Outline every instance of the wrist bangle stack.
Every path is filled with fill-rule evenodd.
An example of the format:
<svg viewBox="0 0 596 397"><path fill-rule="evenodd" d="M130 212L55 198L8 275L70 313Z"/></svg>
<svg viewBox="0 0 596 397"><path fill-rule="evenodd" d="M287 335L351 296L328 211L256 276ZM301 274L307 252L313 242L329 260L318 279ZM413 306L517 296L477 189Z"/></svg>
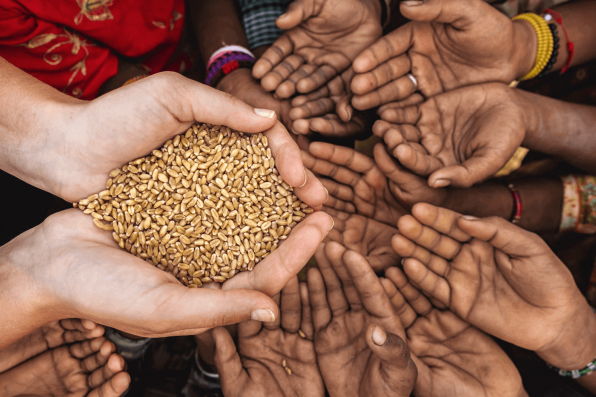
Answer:
<svg viewBox="0 0 596 397"><path fill-rule="evenodd" d="M545 69L552 55L554 43L553 34L546 21L538 15L533 13L525 13L514 17L513 20L524 20L531 24L537 35L538 43L538 47L534 66L529 73L519 80L528 80L536 77Z"/></svg>
<svg viewBox="0 0 596 397"><path fill-rule="evenodd" d="M596 371L596 358L588 364L584 368L577 370L566 370L560 369L549 364L546 365L550 368L557 372L561 376L566 377L570 377L573 379L577 379L584 376L588 375Z"/></svg>
<svg viewBox="0 0 596 397"><path fill-rule="evenodd" d="M569 175L562 178L563 186L563 204L560 228L560 231L573 231L584 234L596 234L596 176L584 175Z"/></svg>
<svg viewBox="0 0 596 397"><path fill-rule="evenodd" d="M239 46L225 46L214 53L209 60L206 71L206 84L215 87L222 80L224 76L240 68L247 68L251 69L255 62L255 57L250 51L243 47Z"/></svg>
<svg viewBox="0 0 596 397"><path fill-rule="evenodd" d="M518 224L521 219L522 213L522 205L521 196L516 188L513 184L509 184L508 187L512 195L514 202L514 208L512 216L510 221L514 224Z"/></svg>
<svg viewBox="0 0 596 397"><path fill-rule="evenodd" d="M546 9L545 19L547 22L553 19L560 25L562 29L566 39L566 45L568 52L568 58L565 64L561 69L560 73L562 74L566 72L569 68L571 64L575 51L574 42L570 41L570 39L566 29L563 23L562 15L552 9Z"/></svg>
<svg viewBox="0 0 596 397"><path fill-rule="evenodd" d="M556 24L548 24L549 28L551 31L553 39L553 48L551 56L544 69L539 73L538 77L542 77L551 71L554 65L557 61L559 52L559 40L557 28ZM545 15L545 20L548 21L548 20Z"/></svg>

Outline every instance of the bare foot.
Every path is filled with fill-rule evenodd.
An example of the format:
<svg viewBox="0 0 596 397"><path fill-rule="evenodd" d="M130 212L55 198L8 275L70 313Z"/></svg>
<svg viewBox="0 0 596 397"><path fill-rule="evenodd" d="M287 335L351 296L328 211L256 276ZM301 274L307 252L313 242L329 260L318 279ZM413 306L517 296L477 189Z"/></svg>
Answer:
<svg viewBox="0 0 596 397"><path fill-rule="evenodd" d="M7 397L22 395L68 397L118 397L128 388L130 381L129 375L123 371L125 363L121 356L114 354L115 346L102 337L52 349L0 375L0 395Z"/></svg>
<svg viewBox="0 0 596 397"><path fill-rule="evenodd" d="M49 323L41 327L32 333L8 346L0 351L0 374L12 368L27 360L40 354L50 349L66 344L101 337L104 333L104 328L101 326L89 320L73 319L67 319Z"/></svg>

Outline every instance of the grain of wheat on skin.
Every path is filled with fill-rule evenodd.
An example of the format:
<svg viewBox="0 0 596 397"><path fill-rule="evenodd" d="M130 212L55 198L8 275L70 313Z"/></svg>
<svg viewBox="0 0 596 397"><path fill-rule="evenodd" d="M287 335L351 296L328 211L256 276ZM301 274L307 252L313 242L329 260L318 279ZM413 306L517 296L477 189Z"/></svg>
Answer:
<svg viewBox="0 0 596 397"><path fill-rule="evenodd" d="M197 124L164 144L162 148L109 173L106 189L73 205L91 216L96 227L112 232L113 240L122 248L157 267L174 275L185 285L195 288L211 282L221 283L240 272L250 270L277 248L288 235L293 227L313 210L294 196L292 188L283 181L276 168L266 137L261 134L248 135L231 130L227 127Z"/></svg>

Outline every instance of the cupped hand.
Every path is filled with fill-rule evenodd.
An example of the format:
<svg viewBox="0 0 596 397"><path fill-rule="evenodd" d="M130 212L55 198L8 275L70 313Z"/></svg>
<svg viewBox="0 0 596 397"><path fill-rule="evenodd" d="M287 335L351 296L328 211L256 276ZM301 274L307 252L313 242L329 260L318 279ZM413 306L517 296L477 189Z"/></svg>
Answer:
<svg viewBox="0 0 596 397"><path fill-rule="evenodd" d="M71 104L60 115L65 132L63 139L55 143L61 156L55 156L52 173L58 173L58 182L52 191L69 201L76 201L104 189L110 171L138 157L146 155L172 137L185 131L196 121L227 126L233 129L249 133L263 132L267 137L280 174L287 183L295 188L296 195L313 208L317 208L326 200L326 192L313 175L307 176L300 157L299 149L283 126L275 120L275 113L271 110L265 111L266 117L256 114L254 108L232 96L173 73L160 73L111 92L91 102Z"/></svg>
<svg viewBox="0 0 596 397"><path fill-rule="evenodd" d="M280 305L280 315L274 323L261 323L257 321L242 322L238 326L238 349L226 328L216 328L213 332L216 344L215 360L224 394L231 397L238 396L293 396L316 397L325 395L324 385L317 363L313 341L310 307L306 285L300 286L297 277L294 276L275 299Z"/></svg>
<svg viewBox="0 0 596 397"><path fill-rule="evenodd" d="M293 132L300 134L308 134L317 133L323 136L339 138L350 137L364 138L369 126L369 119L365 113L354 111L351 105L351 94L348 88L354 71L348 68L341 76L337 76L323 87L309 94L298 96L292 100L289 116L293 123Z"/></svg>
<svg viewBox="0 0 596 397"><path fill-rule="evenodd" d="M389 267L394 265L399 262L401 258L397 255L391 246L391 240L394 234L398 233L397 229L388 225L360 215L339 211L325 206L322 210L332 216L334 223L334 227L329 233L326 240L336 242L342 245L348 249L356 252L364 257L369 263L375 272L380 272Z"/></svg>
<svg viewBox="0 0 596 397"><path fill-rule="evenodd" d="M491 337L462 320L449 310L441 311L433 307L431 303L411 285L403 273L397 268L392 268L385 273L387 278L383 284L402 320L406 317L408 344L414 361L418 369L418 377L414 391L415 396L428 397L449 395L467 397L485 396L490 397L513 396L527 396L524 390L521 377L515 365Z"/></svg>
<svg viewBox="0 0 596 397"><path fill-rule="evenodd" d="M309 93L320 87L347 69L357 55L380 37L382 33L380 18L381 11L379 3L372 0L296 0L289 5L286 13L278 18L275 25L286 31L263 55L253 67L253 76L258 79L267 91L275 91L279 98L288 98L296 92Z"/></svg>
<svg viewBox="0 0 596 397"><path fill-rule="evenodd" d="M412 21L383 37L360 54L353 62L353 68L358 75L353 79L352 89L355 94L353 105L359 109L367 109L406 98L415 91L420 91L427 98L467 85L489 82L499 82L508 84L529 72L533 65L537 43L536 34L529 23L522 21L512 21L506 16L482 0L427 0L423 2L400 2L401 14ZM416 85L407 75L409 71L415 77Z"/></svg>
<svg viewBox="0 0 596 397"><path fill-rule="evenodd" d="M319 267L310 269L307 275L314 329L314 341L317 359L326 387L331 397L340 396L409 396L416 380L416 368L410 358L407 347L404 342L405 334L399 318L395 312L379 280L370 266L362 256L335 243L329 243L319 248L315 256Z"/></svg>
<svg viewBox="0 0 596 397"><path fill-rule="evenodd" d="M570 272L538 236L523 230L500 218L476 219L462 216L454 212L426 204L418 204L412 210L413 216L404 216L397 225L401 233L393 237L393 246L397 253L406 258L404 269L409 278L424 292L448 307L465 321L492 335L526 349L535 350L541 357L557 367L582 366L582 360L590 361L596 352L592 339L596 329L596 317L577 287Z"/></svg>
<svg viewBox="0 0 596 397"><path fill-rule="evenodd" d="M322 142L312 142L309 147L309 153L302 151L304 165L314 173L330 179L321 179L330 196L325 206L349 213L356 213L394 227L398 220L407 212L392 195L387 183L387 179L379 169L371 158L352 149Z"/></svg>
<svg viewBox="0 0 596 397"><path fill-rule="evenodd" d="M428 176L428 185L437 188L448 186L469 187L495 174L504 166L524 140L529 122L525 116L524 109L514 89L501 84L494 83L466 87L438 95L419 105L402 108L390 108L381 113L382 121L376 122L373 132L384 139L390 151L404 167L421 176ZM397 124L391 125L385 122Z"/></svg>
<svg viewBox="0 0 596 397"><path fill-rule="evenodd" d="M250 272L241 273L223 284L223 290L211 289L190 289L182 286L175 277L120 249L109 234L95 227L88 216L77 210L67 210L49 217L44 223L20 236L2 248L10 262L14 278L19 280L19 290L9 289L16 298L43 306L39 320L43 323L61 318L85 318L136 335L147 337L196 334L211 328L247 320L273 321L277 315L277 305L269 297L278 293L289 280L297 274L317 248L332 226L332 219L322 212L313 213L295 227L283 244Z"/></svg>

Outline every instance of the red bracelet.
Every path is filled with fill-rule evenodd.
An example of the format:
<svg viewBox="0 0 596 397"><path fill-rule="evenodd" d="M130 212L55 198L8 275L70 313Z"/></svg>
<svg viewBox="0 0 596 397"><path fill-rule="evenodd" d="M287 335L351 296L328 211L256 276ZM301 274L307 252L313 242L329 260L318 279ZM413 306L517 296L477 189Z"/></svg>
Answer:
<svg viewBox="0 0 596 397"><path fill-rule="evenodd" d="M515 211L511 219L511 223L516 224L518 224L521 218L522 214L522 205L521 196L518 191L513 184L509 184L508 187L512 195L514 202L514 209Z"/></svg>
<svg viewBox="0 0 596 397"><path fill-rule="evenodd" d="M561 14L556 11L549 9L545 10L545 14L550 14L560 26L561 26L567 41L567 47L569 55L567 61L560 71L561 74L565 73L570 67L574 54L575 50L574 43L570 41L568 34L563 22Z"/></svg>

